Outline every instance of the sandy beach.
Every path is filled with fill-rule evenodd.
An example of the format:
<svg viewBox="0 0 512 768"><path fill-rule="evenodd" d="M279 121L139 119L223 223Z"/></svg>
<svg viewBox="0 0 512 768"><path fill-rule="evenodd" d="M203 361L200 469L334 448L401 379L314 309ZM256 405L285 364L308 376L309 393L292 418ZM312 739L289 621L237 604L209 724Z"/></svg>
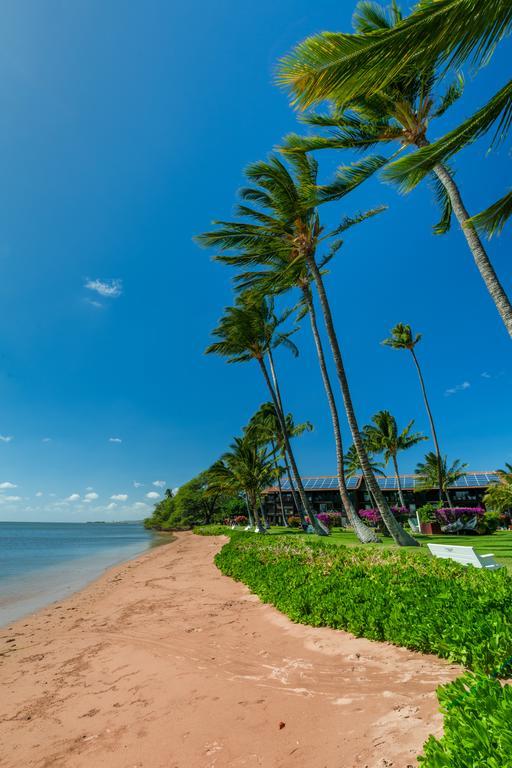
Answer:
<svg viewBox="0 0 512 768"><path fill-rule="evenodd" d="M460 669L437 659L331 630L297 626L270 606L264 605L243 586L220 574L212 561L223 540L183 533L176 540L115 567L80 592L0 631L0 765L4 768L248 768L406 768L417 764L415 759L429 733L440 733L442 718L437 712L436 686L455 677Z"/></svg>

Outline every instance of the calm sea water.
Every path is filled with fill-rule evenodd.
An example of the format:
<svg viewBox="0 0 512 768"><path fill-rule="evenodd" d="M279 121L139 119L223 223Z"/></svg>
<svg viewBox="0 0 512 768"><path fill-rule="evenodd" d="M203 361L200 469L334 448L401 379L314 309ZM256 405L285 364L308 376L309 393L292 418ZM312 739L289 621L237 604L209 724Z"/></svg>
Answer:
<svg viewBox="0 0 512 768"><path fill-rule="evenodd" d="M108 567L131 558L153 546L170 541L166 537L146 531L141 524L120 523L116 524L0 523L0 627L49 603L61 599L96 578Z"/></svg>

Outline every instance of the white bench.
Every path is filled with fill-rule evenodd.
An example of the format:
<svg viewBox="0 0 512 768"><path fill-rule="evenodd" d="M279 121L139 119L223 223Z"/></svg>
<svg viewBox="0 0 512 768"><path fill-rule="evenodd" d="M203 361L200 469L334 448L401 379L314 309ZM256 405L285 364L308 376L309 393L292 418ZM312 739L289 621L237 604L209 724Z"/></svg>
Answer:
<svg viewBox="0 0 512 768"><path fill-rule="evenodd" d="M472 565L477 568L484 568L488 570L496 570L503 567L495 561L493 554L479 554L474 551L473 547L465 546L445 545L428 543L427 545L431 553L436 557L447 559L451 559L465 566Z"/></svg>

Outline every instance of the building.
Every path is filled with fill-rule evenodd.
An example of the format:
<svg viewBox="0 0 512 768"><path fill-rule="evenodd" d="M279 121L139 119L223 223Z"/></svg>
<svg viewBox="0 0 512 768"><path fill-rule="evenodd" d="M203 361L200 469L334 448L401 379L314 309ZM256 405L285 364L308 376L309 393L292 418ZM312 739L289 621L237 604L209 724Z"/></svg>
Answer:
<svg viewBox="0 0 512 768"><path fill-rule="evenodd" d="M499 482L497 472L468 472L459 478L448 490L454 506L476 507L481 505L483 497L490 485ZM303 482L306 494L315 512L343 511L338 486L338 480L336 476L303 477ZM411 512L428 502L436 502L438 498L438 490L416 490L421 476L417 475L400 475L400 482L405 502ZM356 510L374 507L363 477L358 475L347 480L348 491ZM263 504L269 523L281 524L281 514L278 486L267 488L263 495ZM390 505L399 505L397 476L377 477L379 485ZM288 480L283 478L280 482L284 509L287 516L296 514Z"/></svg>

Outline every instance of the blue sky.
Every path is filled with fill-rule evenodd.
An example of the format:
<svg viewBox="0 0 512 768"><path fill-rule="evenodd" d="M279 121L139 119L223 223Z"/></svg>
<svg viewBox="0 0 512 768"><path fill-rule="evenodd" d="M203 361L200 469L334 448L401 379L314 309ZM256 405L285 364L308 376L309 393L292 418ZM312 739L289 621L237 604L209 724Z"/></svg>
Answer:
<svg viewBox="0 0 512 768"><path fill-rule="evenodd" d="M353 2L278 0L169 3L80 0L31 3L5 0L0 11L0 158L0 304L3 310L0 355L0 520L70 520L139 518L146 515L164 486L177 487L216 459L266 396L258 374L250 365L235 367L203 355L211 330L231 296L230 273L192 243L193 235L209 227L211 219L230 216L245 164L264 157L297 122L284 94L271 84L275 60L306 35L324 29L349 29ZM405 197L375 181L324 212L327 222L381 202L390 206L386 213L349 234L327 281L360 422L365 423L378 409L389 408L402 424L414 417L417 429L428 431L412 360L379 344L396 321L408 322L424 336L419 349L443 451L468 463L472 469L492 469L512 459L510 396L512 375L510 343L457 228L441 239L430 234L437 212L426 186ZM306 324L296 338L302 352L297 360L278 353L285 403L298 419L311 419L316 429L296 445L303 474L332 474L335 464L330 425ZM469 210L477 211L503 194L511 176L509 147L488 155L483 140L456 158L457 177ZM465 96L432 132L432 138L467 115L505 81L511 47L508 41L476 79L469 79ZM512 293L510 229L488 247L506 289ZM411 471L429 443L401 457L402 471ZM325 179L344 157L319 155Z"/></svg>

